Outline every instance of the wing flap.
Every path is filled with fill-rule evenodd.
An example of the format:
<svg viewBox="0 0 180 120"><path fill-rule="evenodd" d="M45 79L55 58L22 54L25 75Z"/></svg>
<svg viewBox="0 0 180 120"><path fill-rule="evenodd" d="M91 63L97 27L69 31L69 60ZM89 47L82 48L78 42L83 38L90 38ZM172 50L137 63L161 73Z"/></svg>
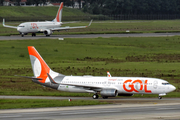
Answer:
<svg viewBox="0 0 180 120"><path fill-rule="evenodd" d="M61 85L66 85L79 87L83 87L84 89L91 90L100 91L104 88L100 87L97 87L89 85L81 85L73 84L69 83L71 84L65 83L61 83Z"/></svg>
<svg viewBox="0 0 180 120"><path fill-rule="evenodd" d="M80 28L86 28L88 26L83 26L71 27L67 26L69 27L63 27L55 28L51 29L54 31L63 30L67 30Z"/></svg>

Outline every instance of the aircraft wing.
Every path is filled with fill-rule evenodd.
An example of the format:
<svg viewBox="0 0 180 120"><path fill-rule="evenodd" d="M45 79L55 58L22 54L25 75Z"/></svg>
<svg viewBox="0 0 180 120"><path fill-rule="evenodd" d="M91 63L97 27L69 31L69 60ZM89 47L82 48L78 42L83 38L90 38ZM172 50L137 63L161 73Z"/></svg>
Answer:
<svg viewBox="0 0 180 120"><path fill-rule="evenodd" d="M70 22L62 22L62 24L65 24L74 23L81 22L79 21L72 21Z"/></svg>
<svg viewBox="0 0 180 120"><path fill-rule="evenodd" d="M3 19L3 25L4 27L13 28L17 29L17 27L13 26L11 26L5 25L5 19Z"/></svg>
<svg viewBox="0 0 180 120"><path fill-rule="evenodd" d="M85 28L90 26L93 20L91 20L88 26L81 26L71 27L67 26L69 27L62 27L50 29L53 31L64 30L76 29L79 28Z"/></svg>
<svg viewBox="0 0 180 120"><path fill-rule="evenodd" d="M66 85L79 87L83 87L84 89L98 91L100 91L104 88L98 87L97 87L89 85L81 85L73 84L63 83L59 83L62 85Z"/></svg>

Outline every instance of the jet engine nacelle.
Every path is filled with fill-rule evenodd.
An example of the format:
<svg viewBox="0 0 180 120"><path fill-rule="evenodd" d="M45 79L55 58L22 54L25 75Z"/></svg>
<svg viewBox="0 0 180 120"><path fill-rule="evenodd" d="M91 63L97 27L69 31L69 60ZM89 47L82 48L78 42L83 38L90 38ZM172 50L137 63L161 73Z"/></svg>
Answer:
<svg viewBox="0 0 180 120"><path fill-rule="evenodd" d="M53 33L52 30L48 29L46 29L45 31L44 29L44 34L47 35L51 35Z"/></svg>
<svg viewBox="0 0 180 120"><path fill-rule="evenodd" d="M118 96L133 96L135 94L118 94Z"/></svg>
<svg viewBox="0 0 180 120"><path fill-rule="evenodd" d="M115 97L119 94L118 93L116 89L103 89L100 93L101 96L111 97Z"/></svg>

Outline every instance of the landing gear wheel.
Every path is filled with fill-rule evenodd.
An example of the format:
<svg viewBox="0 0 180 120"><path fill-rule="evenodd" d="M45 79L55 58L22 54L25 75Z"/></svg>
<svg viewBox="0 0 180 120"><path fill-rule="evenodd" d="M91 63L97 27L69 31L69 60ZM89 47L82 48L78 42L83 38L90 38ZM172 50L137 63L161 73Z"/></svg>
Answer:
<svg viewBox="0 0 180 120"><path fill-rule="evenodd" d="M36 34L36 33L32 33L32 37L37 35Z"/></svg>
<svg viewBox="0 0 180 120"><path fill-rule="evenodd" d="M160 97L159 95L158 99L162 99L161 95Z"/></svg>
<svg viewBox="0 0 180 120"><path fill-rule="evenodd" d="M109 97L105 96L102 96L103 99L107 99Z"/></svg>
<svg viewBox="0 0 180 120"><path fill-rule="evenodd" d="M95 94L91 97L94 99L98 99L99 96L96 94Z"/></svg>
<svg viewBox="0 0 180 120"><path fill-rule="evenodd" d="M21 37L24 37L24 33L22 33L20 32Z"/></svg>
<svg viewBox="0 0 180 120"><path fill-rule="evenodd" d="M46 35L46 37L49 37L51 35Z"/></svg>

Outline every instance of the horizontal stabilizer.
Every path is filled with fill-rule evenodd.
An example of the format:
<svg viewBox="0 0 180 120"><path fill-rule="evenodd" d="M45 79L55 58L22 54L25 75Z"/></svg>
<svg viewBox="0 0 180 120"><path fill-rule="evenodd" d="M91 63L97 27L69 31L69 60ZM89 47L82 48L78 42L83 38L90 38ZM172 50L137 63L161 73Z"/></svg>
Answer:
<svg viewBox="0 0 180 120"><path fill-rule="evenodd" d="M15 75L16 76L26 78L36 80L42 80L42 78L38 78L34 77L23 76Z"/></svg>

